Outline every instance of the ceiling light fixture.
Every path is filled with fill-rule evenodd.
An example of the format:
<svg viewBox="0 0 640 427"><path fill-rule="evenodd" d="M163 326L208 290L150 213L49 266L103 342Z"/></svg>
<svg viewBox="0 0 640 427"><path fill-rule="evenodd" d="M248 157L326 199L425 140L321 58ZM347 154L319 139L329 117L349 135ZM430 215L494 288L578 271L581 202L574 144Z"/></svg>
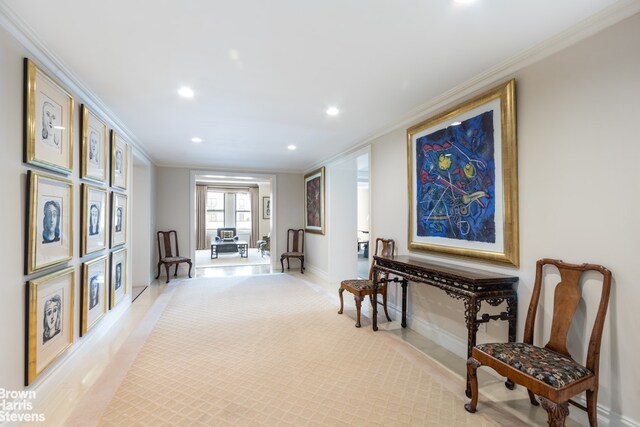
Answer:
<svg viewBox="0 0 640 427"><path fill-rule="evenodd" d="M337 107L333 106L331 106L326 110L326 114L330 116L334 116L338 115L340 111L339 110Z"/></svg>
<svg viewBox="0 0 640 427"><path fill-rule="evenodd" d="M184 86L186 87L182 87L178 90L178 94L183 97L186 98L193 98L194 96L194 92L191 88Z"/></svg>
<svg viewBox="0 0 640 427"><path fill-rule="evenodd" d="M193 137L191 140L192 142L197 143L201 143L203 141L202 138L198 137Z"/></svg>
<svg viewBox="0 0 640 427"><path fill-rule="evenodd" d="M294 145L289 145L287 148L290 150L296 150L297 147Z"/></svg>

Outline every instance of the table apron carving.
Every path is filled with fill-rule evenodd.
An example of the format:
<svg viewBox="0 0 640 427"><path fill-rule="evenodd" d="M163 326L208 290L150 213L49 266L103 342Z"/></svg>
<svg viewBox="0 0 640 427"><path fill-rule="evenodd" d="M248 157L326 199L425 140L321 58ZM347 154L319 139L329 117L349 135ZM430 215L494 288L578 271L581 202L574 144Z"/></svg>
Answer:
<svg viewBox="0 0 640 427"><path fill-rule="evenodd" d="M390 258L375 256L374 277L379 277L383 272L396 277L374 281L374 289L373 298L376 298L378 284L383 281L400 283L402 288L402 327L406 327L407 305L407 288L408 282L423 283L443 290L449 297L463 301L464 306L465 322L468 331L467 344L467 359L471 356L472 349L476 344L476 336L480 324L492 321L508 321L508 342L514 342L516 337L517 315L517 294L514 286L519 278L469 269L446 266L414 259L404 256ZM481 313L483 301L491 306L496 307L506 302L506 310L497 314ZM377 304L373 304L372 317L373 331L377 330ZM467 382L466 393L470 395L470 379L467 374Z"/></svg>

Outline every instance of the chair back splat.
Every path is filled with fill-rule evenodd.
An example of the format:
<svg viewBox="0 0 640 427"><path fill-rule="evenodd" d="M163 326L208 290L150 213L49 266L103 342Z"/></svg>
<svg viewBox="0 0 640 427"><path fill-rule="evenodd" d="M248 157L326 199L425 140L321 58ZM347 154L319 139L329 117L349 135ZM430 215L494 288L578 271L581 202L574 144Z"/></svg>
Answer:
<svg viewBox="0 0 640 427"><path fill-rule="evenodd" d="M599 378L599 361L602 336L609 299L612 277L611 272L603 266L592 264L573 264L551 259L540 259L536 265L536 277L526 320L522 343L496 343L476 345L472 350L472 354L467 363L467 369L471 384L471 401L464 407L470 412L475 412L478 399L478 385L476 373L477 368L483 365L490 367L500 374L508 378L507 386L513 389L513 382L526 387L532 404L537 405L536 394L548 414L549 426L563 426L569 413L568 403L587 410L589 423L593 427L597 426L597 402ZM595 280L584 280L583 275L592 272L601 273L601 295L589 341L585 366L573 359L567 348L567 338L569 329L583 295L583 287L592 285ZM550 280L544 269L549 266L557 268L561 279L555 286L553 296L553 315L549 340L544 347L536 347L533 343L535 323L543 282ZM570 399L582 392L586 392L586 408Z"/></svg>
<svg viewBox="0 0 640 427"><path fill-rule="evenodd" d="M177 232L173 230L168 231L158 231L157 236L159 256L157 280L160 277L161 267L164 263L167 275L167 284L170 279L170 275L169 270L172 265L175 265L175 271L174 276L177 276L178 267L180 263L188 263L189 267L188 277L191 278L192 262L190 258L180 256L179 251ZM173 249L175 246L175 254Z"/></svg>

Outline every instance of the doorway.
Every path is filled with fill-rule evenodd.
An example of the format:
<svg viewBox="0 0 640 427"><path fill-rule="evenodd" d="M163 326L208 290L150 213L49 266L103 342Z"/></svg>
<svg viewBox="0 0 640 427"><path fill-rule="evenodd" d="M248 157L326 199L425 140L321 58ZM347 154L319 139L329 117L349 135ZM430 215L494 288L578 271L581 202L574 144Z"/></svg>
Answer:
<svg viewBox="0 0 640 427"><path fill-rule="evenodd" d="M153 203L152 196L152 180L150 162L143 156L133 150L133 160L131 194L131 236L132 242L131 246L132 258L136 261L132 263L132 296L133 300L142 293L153 280L152 273L154 269L152 257L154 230L155 224L148 219L156 217L151 212Z"/></svg>
<svg viewBox="0 0 640 427"><path fill-rule="evenodd" d="M357 225L358 243L357 250L358 254L357 258L358 262L358 278L363 279L368 278L371 252L371 248L370 229L370 194L369 171L369 153L357 157Z"/></svg>

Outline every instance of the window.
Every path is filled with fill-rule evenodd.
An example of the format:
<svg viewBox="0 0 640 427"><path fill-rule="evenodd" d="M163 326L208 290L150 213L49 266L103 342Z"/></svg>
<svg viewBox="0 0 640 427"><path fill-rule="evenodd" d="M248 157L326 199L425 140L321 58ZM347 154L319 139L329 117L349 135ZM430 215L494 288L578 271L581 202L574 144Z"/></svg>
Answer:
<svg viewBox="0 0 640 427"><path fill-rule="evenodd" d="M236 229L251 229L251 199L249 193L236 193L235 202L236 200L236 207L235 211L236 219Z"/></svg>
<svg viewBox="0 0 640 427"><path fill-rule="evenodd" d="M225 227L225 192L209 191L207 193L207 205L206 226L207 230L211 230Z"/></svg>

